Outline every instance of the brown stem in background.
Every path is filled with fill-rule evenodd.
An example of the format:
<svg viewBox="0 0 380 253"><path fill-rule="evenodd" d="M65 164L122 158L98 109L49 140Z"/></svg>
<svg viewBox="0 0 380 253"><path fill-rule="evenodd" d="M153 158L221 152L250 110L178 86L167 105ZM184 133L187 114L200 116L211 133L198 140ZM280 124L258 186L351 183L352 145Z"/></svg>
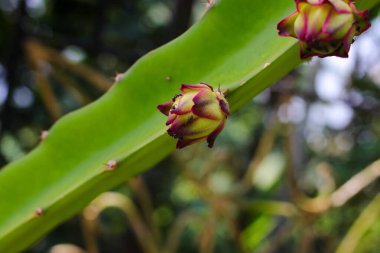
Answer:
<svg viewBox="0 0 380 253"><path fill-rule="evenodd" d="M97 71L89 67L84 65L71 62L61 55L61 53L51 48L47 47L43 45L38 41L34 39L29 39L25 41L25 46L29 52L33 53L35 57L39 61L44 61L48 62L57 67L65 68L87 81L96 88L102 91L107 91L112 84L111 79L107 78L101 74Z"/></svg>
<svg viewBox="0 0 380 253"><path fill-rule="evenodd" d="M285 126L284 125L285 131L286 130L284 138L284 152L286 156L287 160L286 167L286 177L289 189L291 198L296 201L298 199L302 196L303 196L303 193L299 190L295 173L295 166L293 149L294 145L293 141L294 127L293 125L289 124Z"/></svg>
<svg viewBox="0 0 380 253"><path fill-rule="evenodd" d="M41 47L37 49L31 44L26 43L25 46L26 55L31 66L33 70L33 73L37 87L37 89L45 106L46 109L50 115L51 119L55 122L62 114L62 110L60 106L57 98L52 90L52 86L47 77L50 72L50 66L47 62L43 60L43 56L45 55L45 51L44 53Z"/></svg>
<svg viewBox="0 0 380 253"><path fill-rule="evenodd" d="M294 137L294 125L288 123L285 127L286 130L284 138L284 152L286 156L287 160L286 169L286 177L292 201L298 206L302 206L303 199L307 198L301 190L299 189L295 171L295 161L294 145L293 141ZM317 217L315 213L311 214L307 212L303 209L301 209L299 220L302 226L302 231L299 242L297 244L296 248L296 252L300 253L309 252L313 252L312 248L312 244L315 239L313 228L313 224L316 217Z"/></svg>
<svg viewBox="0 0 380 253"><path fill-rule="evenodd" d="M96 225L96 220L98 216L105 208L110 207L116 207L121 209L125 213L129 220L133 230L140 245L143 252L148 253L159 253L159 247L154 240L151 232L148 228L144 222L137 209L131 200L123 194L115 192L105 192L92 201L90 205L85 208L83 212L83 224L86 242L88 246L89 253L97 253L98 249L94 240L95 231Z"/></svg>
<svg viewBox="0 0 380 253"><path fill-rule="evenodd" d="M351 199L368 186L380 177L380 160L377 160L364 169L362 170L352 177L349 180L328 196L322 196L314 198L310 198L303 194L302 192L298 191L297 196L296 202L295 202L300 209L309 213L322 213L326 211L331 208L335 208L340 207L347 203Z"/></svg>
<svg viewBox="0 0 380 253"><path fill-rule="evenodd" d="M239 192L244 191L252 187L252 182L254 175L257 170L259 166L271 150L274 144L277 134L279 126L276 115L272 113L271 119L267 127L261 137L257 148L249 164L246 172L243 177L241 185L242 185L242 189L238 189Z"/></svg>
<svg viewBox="0 0 380 253"><path fill-rule="evenodd" d="M331 196L331 205L334 207L339 207L345 204L349 200L361 191L366 187L372 183L378 178L380 177L380 160L373 163L355 175L335 191Z"/></svg>
<svg viewBox="0 0 380 253"><path fill-rule="evenodd" d="M81 106L85 105L91 102L92 101L91 97L86 94L86 92L85 92L78 87L74 80L67 75L66 75L60 70L56 69L52 69L51 73L53 78L54 78L72 95L78 102Z"/></svg>
<svg viewBox="0 0 380 253"><path fill-rule="evenodd" d="M97 242L97 225L96 221L98 214L95 212L99 212L96 209L91 211L87 210L92 207L87 206L84 210L82 214L81 221L81 223L86 250L89 253L99 253L99 250Z"/></svg>
<svg viewBox="0 0 380 253"><path fill-rule="evenodd" d="M335 252L336 253L354 253L360 241L364 235L379 218L380 216L380 194L378 194L370 203L360 214L351 227L343 239Z"/></svg>
<svg viewBox="0 0 380 253"><path fill-rule="evenodd" d="M88 81L88 83L92 85L99 90L104 92L106 91L111 87L112 83L110 79L101 74L97 71L91 68L81 64L78 64L72 63L64 58L65 57L58 57L61 55L57 52L51 51L50 54L50 61L58 66L64 67L66 68L75 74Z"/></svg>
<svg viewBox="0 0 380 253"><path fill-rule="evenodd" d="M153 219L153 214L154 210L151 197L149 191L144 182L142 178L143 177L135 177L130 180L128 184L136 196L141 206L144 217L147 222L147 223L154 235L154 238L157 243L161 241L161 235L159 230Z"/></svg>
<svg viewBox="0 0 380 253"><path fill-rule="evenodd" d="M191 222L195 220L196 221L201 222L201 217L196 213L192 211L187 211L179 214L169 230L166 242L163 251L162 249L162 253L176 253L178 248L181 237L182 234L187 225Z"/></svg>
<svg viewBox="0 0 380 253"><path fill-rule="evenodd" d="M297 206L302 210L303 223L304 223L303 227L308 228L313 222L314 218L327 211L331 208L341 207L370 184L380 177L380 160L376 161L355 175L331 194L327 196L312 198L307 197L303 192L299 190L293 168L294 168L293 161L291 135L292 137L292 127L288 125L288 133L285 142L285 148L288 158L288 180L292 197ZM379 216L380 210L380 193L360 215L351 228L337 249L336 253L349 253L354 252L357 245L360 239L368 229ZM311 248L310 247L314 237L313 231L308 229L304 231L298 248L300 252L310 252Z"/></svg>
<svg viewBox="0 0 380 253"><path fill-rule="evenodd" d="M200 239L199 248L199 252L202 253L211 253L214 251L215 241L215 234L216 222L215 217L212 216L212 214L207 217L207 221L204 221L202 231L199 238Z"/></svg>
<svg viewBox="0 0 380 253"><path fill-rule="evenodd" d="M30 65L34 71L34 75L39 93L53 121L57 120L63 113L62 109L54 92L51 84L48 78L51 74L64 87L83 105L91 101L91 98L80 89L79 84L75 83L71 78L58 69L63 67L86 80L97 88L102 91L108 90L111 85L111 81L89 67L79 64L74 64L67 60L56 50L46 47L34 39L29 39L25 41L25 49Z"/></svg>

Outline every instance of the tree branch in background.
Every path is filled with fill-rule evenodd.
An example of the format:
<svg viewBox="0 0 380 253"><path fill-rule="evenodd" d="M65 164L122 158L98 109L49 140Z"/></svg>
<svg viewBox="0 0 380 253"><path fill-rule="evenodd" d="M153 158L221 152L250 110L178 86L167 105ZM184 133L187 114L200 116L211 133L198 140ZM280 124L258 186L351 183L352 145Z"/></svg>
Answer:
<svg viewBox="0 0 380 253"><path fill-rule="evenodd" d="M354 176L335 191L331 196L331 205L334 207L338 207L342 206L353 197L360 192L366 187L372 183L380 177L380 160L373 163L364 169Z"/></svg>

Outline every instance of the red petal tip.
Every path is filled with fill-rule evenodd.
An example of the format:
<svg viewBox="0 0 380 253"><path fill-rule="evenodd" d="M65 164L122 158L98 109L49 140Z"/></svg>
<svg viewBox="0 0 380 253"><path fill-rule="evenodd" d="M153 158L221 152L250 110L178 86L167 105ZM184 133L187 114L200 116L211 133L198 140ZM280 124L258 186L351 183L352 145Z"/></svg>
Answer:
<svg viewBox="0 0 380 253"><path fill-rule="evenodd" d="M180 90L184 93L185 93L192 90L198 90L206 88L210 88L212 91L213 89L210 85L203 83L199 83L201 84L192 84L190 85L186 84L182 84L180 88Z"/></svg>
<svg viewBox="0 0 380 253"><path fill-rule="evenodd" d="M169 112L174 102L171 99L169 102L162 104L158 105L157 108L159 111L167 116L169 115Z"/></svg>

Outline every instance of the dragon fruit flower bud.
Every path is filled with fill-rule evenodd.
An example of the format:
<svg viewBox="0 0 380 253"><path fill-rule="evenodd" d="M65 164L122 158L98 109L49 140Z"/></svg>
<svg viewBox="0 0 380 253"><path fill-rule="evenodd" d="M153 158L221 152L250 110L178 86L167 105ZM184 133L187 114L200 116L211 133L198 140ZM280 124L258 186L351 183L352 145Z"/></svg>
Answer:
<svg viewBox="0 0 380 253"><path fill-rule="evenodd" d="M295 0L297 7L296 11L278 23L277 27L280 36L289 36L299 39L300 55L302 59L314 56L324 57L329 56L337 56L347 58L350 47L354 40L354 36L358 36L369 28L370 24L368 11L358 11L351 0Z"/></svg>
<svg viewBox="0 0 380 253"><path fill-rule="evenodd" d="M165 124L169 127L167 131L169 135L177 139L178 140L176 148L180 149L197 142L204 141L208 141L208 147L212 147L217 136L223 130L227 116L230 114L227 100L226 100L222 91L214 91L213 87L204 83L189 85L183 84L180 89L181 93L168 102L157 106L157 109L169 117Z"/></svg>

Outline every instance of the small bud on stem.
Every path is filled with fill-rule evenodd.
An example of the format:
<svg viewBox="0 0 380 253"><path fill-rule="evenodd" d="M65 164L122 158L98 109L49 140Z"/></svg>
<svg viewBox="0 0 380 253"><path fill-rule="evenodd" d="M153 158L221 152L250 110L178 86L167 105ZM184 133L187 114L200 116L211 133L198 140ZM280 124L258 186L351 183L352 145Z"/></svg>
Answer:
<svg viewBox="0 0 380 253"><path fill-rule="evenodd" d="M166 123L169 127L167 131L169 135L177 139L178 139L177 146L179 149L200 141L207 141L210 148L212 147L218 134L223 130L227 116L230 115L228 103L224 96L224 93L220 89L214 91L213 87L204 83L189 85L183 84L180 89L182 94L177 95L168 102L157 106L158 110L169 117Z"/></svg>

